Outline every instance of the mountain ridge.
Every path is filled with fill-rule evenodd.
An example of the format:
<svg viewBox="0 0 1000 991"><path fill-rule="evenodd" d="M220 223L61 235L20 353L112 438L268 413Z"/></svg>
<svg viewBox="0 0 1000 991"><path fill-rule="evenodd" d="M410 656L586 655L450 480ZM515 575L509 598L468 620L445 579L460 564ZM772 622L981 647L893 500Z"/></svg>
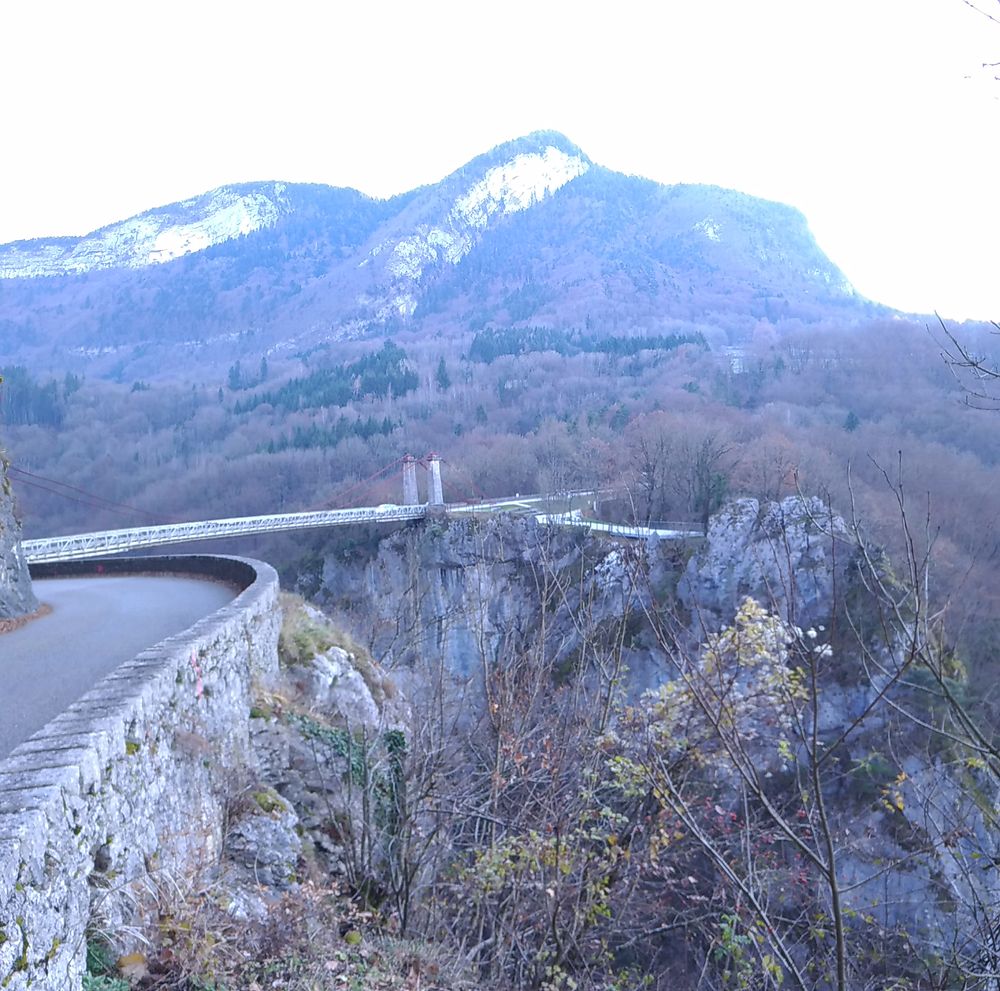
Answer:
<svg viewBox="0 0 1000 991"><path fill-rule="evenodd" d="M887 311L859 297L841 271L817 246L803 214L791 206L704 184L667 185L605 169L558 132L540 131L496 146L433 184L380 200L346 187L268 182L230 185L129 218L78 239L43 239L0 246L0 351L15 359L60 349L90 363L100 350L191 344L212 364L228 360L226 342L253 336L258 353L407 331L442 333L504 325L583 326L586 322L656 333L683 323L711 324L732 340L751 331L757 321L860 319Z"/></svg>

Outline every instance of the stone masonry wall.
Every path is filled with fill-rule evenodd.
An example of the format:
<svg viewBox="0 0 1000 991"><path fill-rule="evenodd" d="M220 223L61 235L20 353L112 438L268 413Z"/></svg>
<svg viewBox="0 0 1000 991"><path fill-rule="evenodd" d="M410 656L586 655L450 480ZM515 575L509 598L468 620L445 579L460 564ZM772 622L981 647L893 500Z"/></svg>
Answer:
<svg viewBox="0 0 1000 991"><path fill-rule="evenodd" d="M122 665L0 763L0 991L78 991L82 983L88 925L130 949L121 934L148 932L168 891L211 869L219 858L227 799L238 789L250 758L248 732L252 681L267 682L277 673L278 577L269 565L245 559L177 556L164 558L116 559L35 568L35 576L95 572L169 572L206 575L244 587L232 603Z"/></svg>

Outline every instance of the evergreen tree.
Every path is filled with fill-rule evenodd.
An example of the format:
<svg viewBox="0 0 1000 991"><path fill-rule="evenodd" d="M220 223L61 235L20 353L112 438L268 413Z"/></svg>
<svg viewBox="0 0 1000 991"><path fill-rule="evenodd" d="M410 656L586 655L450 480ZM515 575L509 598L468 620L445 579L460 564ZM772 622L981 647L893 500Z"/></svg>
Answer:
<svg viewBox="0 0 1000 991"><path fill-rule="evenodd" d="M443 355L439 361L435 376L438 389L443 392L448 390L451 384L451 380L445 362Z"/></svg>

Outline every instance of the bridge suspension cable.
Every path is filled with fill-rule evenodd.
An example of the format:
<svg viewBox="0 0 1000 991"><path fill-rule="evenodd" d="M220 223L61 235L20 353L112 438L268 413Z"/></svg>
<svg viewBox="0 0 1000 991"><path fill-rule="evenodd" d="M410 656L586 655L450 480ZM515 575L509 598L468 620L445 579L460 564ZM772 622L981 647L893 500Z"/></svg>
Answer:
<svg viewBox="0 0 1000 991"><path fill-rule="evenodd" d="M470 490L472 494L472 501L477 500L485 500L485 496L476 486L471 474L466 476L468 483L468 487L464 489L467 494ZM442 457L440 461L450 469L455 468L452 464ZM450 487L454 487L456 483L455 484L456 474L451 475ZM457 473L459 478L463 477L461 473Z"/></svg>
<svg viewBox="0 0 1000 991"><path fill-rule="evenodd" d="M91 508L104 510L121 515L138 515L157 522L164 522L163 518L136 507L110 500L77 486L22 469L10 464L8 472L17 482L87 506Z"/></svg>
<svg viewBox="0 0 1000 991"><path fill-rule="evenodd" d="M333 502L345 502L359 490L363 491L381 476L385 476L388 471L401 464L404 458L400 457L379 469L369 477L356 482L348 488L337 493L333 499L327 500L316 509L328 509L332 507Z"/></svg>

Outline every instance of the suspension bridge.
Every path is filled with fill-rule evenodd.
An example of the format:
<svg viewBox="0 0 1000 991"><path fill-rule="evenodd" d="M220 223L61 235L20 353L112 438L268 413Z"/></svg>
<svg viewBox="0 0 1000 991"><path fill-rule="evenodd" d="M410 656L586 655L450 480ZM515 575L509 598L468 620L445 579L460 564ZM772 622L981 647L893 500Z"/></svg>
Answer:
<svg viewBox="0 0 1000 991"><path fill-rule="evenodd" d="M601 524L585 519L579 510L563 508L600 495L596 490L577 490L552 496L532 495L449 503L444 502L441 458L433 453L419 459L407 454L338 495L338 501L346 501L357 489L366 489L375 482L401 474L403 503L349 508L321 508L309 511L270 514L197 521L174 521L22 541L22 549L29 563L57 562L109 556L153 547L277 532L371 523L400 523L443 514L454 515L487 514L503 511L535 516L540 522L569 527L589 527L616 536L635 539L672 539L702 535L697 531ZM82 489L12 466L8 470L15 481L104 510L151 516L144 510L108 500ZM426 502L419 502L418 470L421 466L426 472Z"/></svg>

